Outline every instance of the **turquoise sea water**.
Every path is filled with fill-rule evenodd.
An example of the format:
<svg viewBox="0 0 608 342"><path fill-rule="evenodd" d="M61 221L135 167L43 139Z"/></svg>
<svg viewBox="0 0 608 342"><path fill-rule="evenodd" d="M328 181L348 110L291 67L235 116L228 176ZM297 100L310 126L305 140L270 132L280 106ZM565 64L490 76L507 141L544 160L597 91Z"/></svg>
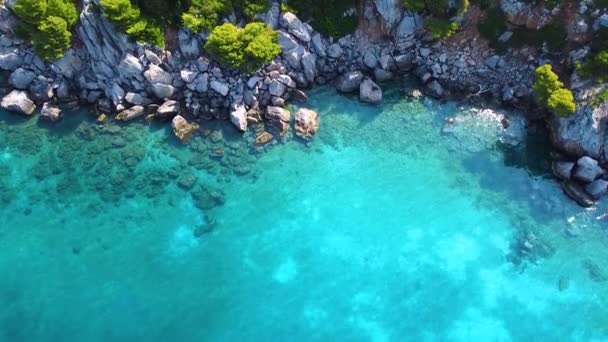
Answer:
<svg viewBox="0 0 608 342"><path fill-rule="evenodd" d="M176 142L167 124L134 123L99 127L88 112L70 113L62 123L52 126L0 112L0 341L512 341L608 341L608 253L605 224L599 219L605 208L581 209L566 199L548 173L547 150L541 134L533 135L515 148L498 142L497 122L473 116L465 105L408 99L400 87L394 87L380 107L368 106L324 88L314 91L308 106L320 112L322 130L309 148L295 138L268 148L263 154L251 150L251 135L241 138L228 123L203 123L203 132L184 146ZM441 132L446 117L459 117L459 129L453 133ZM223 147L223 159L209 156Z"/></svg>

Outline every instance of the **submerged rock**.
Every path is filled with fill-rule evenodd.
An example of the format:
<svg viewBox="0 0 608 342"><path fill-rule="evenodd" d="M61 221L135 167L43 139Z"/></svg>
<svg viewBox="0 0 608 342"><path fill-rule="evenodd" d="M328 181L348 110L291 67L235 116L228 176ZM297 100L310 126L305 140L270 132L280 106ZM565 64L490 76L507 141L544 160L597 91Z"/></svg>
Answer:
<svg viewBox="0 0 608 342"><path fill-rule="evenodd" d="M574 200L580 205L584 207L591 207L594 203L593 199L586 193L580 185L572 181L566 181L562 183L562 189L568 196Z"/></svg>
<svg viewBox="0 0 608 342"><path fill-rule="evenodd" d="M309 109L301 108L296 112L295 117L295 134L305 140L311 140L316 134L319 128L319 122L318 113Z"/></svg>
<svg viewBox="0 0 608 342"><path fill-rule="evenodd" d="M29 116L33 114L36 108L35 103L29 98L28 94L24 91L13 90L10 93L3 97L0 103L0 107L6 110L15 112Z"/></svg>
<svg viewBox="0 0 608 342"><path fill-rule="evenodd" d="M572 169L573 169L575 164L572 162L558 161L554 161L552 164L552 170L554 175L558 178L562 180L567 180L571 178Z"/></svg>
<svg viewBox="0 0 608 342"><path fill-rule="evenodd" d="M186 143L194 132L198 131L199 125L196 123L189 123L185 118L180 115L178 115L173 118L172 123L172 127L175 135L182 143Z"/></svg>
<svg viewBox="0 0 608 342"><path fill-rule="evenodd" d="M59 121L62 117L62 110L58 107L51 103L47 102L45 103L44 103L42 108L40 112L40 119L53 122Z"/></svg>

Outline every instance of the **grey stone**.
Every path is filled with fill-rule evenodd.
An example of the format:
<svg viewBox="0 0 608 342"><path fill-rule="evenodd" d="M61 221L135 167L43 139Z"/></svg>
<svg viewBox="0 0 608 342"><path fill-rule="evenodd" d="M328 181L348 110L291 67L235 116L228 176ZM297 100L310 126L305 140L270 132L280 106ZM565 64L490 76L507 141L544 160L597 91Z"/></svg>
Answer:
<svg viewBox="0 0 608 342"><path fill-rule="evenodd" d="M126 109L122 111L116 115L115 119L119 121L130 121L140 117L144 115L146 109L142 106L133 106L133 107Z"/></svg>
<svg viewBox="0 0 608 342"><path fill-rule="evenodd" d="M384 82L392 79L393 77L393 73L389 71L380 68L376 68L375 70L374 68L374 77L377 82Z"/></svg>
<svg viewBox="0 0 608 342"><path fill-rule="evenodd" d="M199 72L197 71L193 71L188 69L184 69L180 71L180 76L182 80L186 83L190 83L194 82L194 81L199 74Z"/></svg>
<svg viewBox="0 0 608 342"><path fill-rule="evenodd" d="M0 103L0 107L6 110L10 111L15 112L29 116L33 114L36 108L35 103L30 99L25 91L13 90L8 94L3 97Z"/></svg>
<svg viewBox="0 0 608 342"><path fill-rule="evenodd" d="M151 51L146 49L144 52L145 55L148 60L151 64L158 65L162 64L162 60L161 59L158 55Z"/></svg>
<svg viewBox="0 0 608 342"><path fill-rule="evenodd" d="M229 92L229 86L227 83L218 81L219 80L212 80L210 83L211 89L212 89L219 94L223 96L227 96Z"/></svg>
<svg viewBox="0 0 608 342"><path fill-rule="evenodd" d="M269 93L274 96L280 97L284 95L287 89L286 85L278 80L274 80L270 81L269 86Z"/></svg>
<svg viewBox="0 0 608 342"><path fill-rule="evenodd" d="M173 85L173 78L170 73L167 72L160 67L151 63L148 68L144 73L145 78L151 83L161 83L167 85Z"/></svg>
<svg viewBox="0 0 608 342"><path fill-rule="evenodd" d="M36 76L34 72L20 67L11 73L9 80L9 84L15 88L23 90L28 88Z"/></svg>
<svg viewBox="0 0 608 342"><path fill-rule="evenodd" d="M144 69L143 65L140 62L136 57L130 54L126 54L119 64L118 69L122 77L126 79L133 77L137 77L141 75Z"/></svg>
<svg viewBox="0 0 608 342"><path fill-rule="evenodd" d="M243 132L247 130L247 111L243 105L238 105L235 109L231 111L230 116L231 123L239 130Z"/></svg>
<svg viewBox="0 0 608 342"><path fill-rule="evenodd" d="M37 76L32 82L29 87L30 96L35 102L40 103L48 102L54 95L52 84L49 83L48 79L41 75Z"/></svg>
<svg viewBox="0 0 608 342"><path fill-rule="evenodd" d="M335 44L330 45L328 50L327 53L329 57L336 59L340 58L344 53L343 49L341 47L338 43L333 43Z"/></svg>
<svg viewBox="0 0 608 342"><path fill-rule="evenodd" d="M581 182L590 183L596 179L603 174L604 174L604 170L598 165L598 161L594 159L587 156L583 156L577 160L575 170L574 168L573 178Z"/></svg>
<svg viewBox="0 0 608 342"><path fill-rule="evenodd" d="M178 33L178 41L180 50L183 56L190 59L197 57L200 53L199 43L196 37L191 36L184 28L181 28Z"/></svg>
<svg viewBox="0 0 608 342"><path fill-rule="evenodd" d="M359 71L351 71L346 73L339 76L336 80L335 86L338 91L347 93L352 92L358 89L360 85L363 80L363 74Z"/></svg>
<svg viewBox="0 0 608 342"><path fill-rule="evenodd" d="M58 60L54 63L59 69L62 75L68 79L71 79L76 76L80 73L83 67L83 62L73 49L68 49L64 54L62 58Z"/></svg>
<svg viewBox="0 0 608 342"><path fill-rule="evenodd" d="M171 85L166 84L162 83L154 83L150 86L152 87L152 91L155 96L160 99L165 99L170 98L174 95L175 91L175 88Z"/></svg>
<svg viewBox="0 0 608 342"><path fill-rule="evenodd" d="M571 162L561 161L555 161L553 162L552 163L552 170L554 175L560 179L565 180L567 180L571 178L572 171L574 167L575 163Z"/></svg>
<svg viewBox="0 0 608 342"><path fill-rule="evenodd" d="M361 101L374 104L380 103L382 100L382 89L374 82L370 79L365 79L360 85L360 92L359 97Z"/></svg>
<svg viewBox="0 0 608 342"><path fill-rule="evenodd" d="M288 32L300 40L304 42L310 42L311 38L307 28L294 14L289 12L281 14L279 21L280 25L284 28L288 30Z"/></svg>
<svg viewBox="0 0 608 342"><path fill-rule="evenodd" d="M292 68L296 70L300 70L302 68L301 64L302 58L306 51L305 50L302 46L299 45L295 48L290 50L285 53L284 54L287 60L287 61Z"/></svg>
<svg viewBox="0 0 608 342"><path fill-rule="evenodd" d="M368 49L365 54L363 59L364 63L368 68L373 69L377 66L378 62L378 60L373 50L372 49Z"/></svg>
<svg viewBox="0 0 608 342"><path fill-rule="evenodd" d="M510 40L513 35L513 32L511 31L507 31L505 32L499 36L498 41L502 43L505 43Z"/></svg>
<svg viewBox="0 0 608 342"><path fill-rule="evenodd" d="M596 200L597 200L607 192L608 185L608 181L607 181L603 179L598 179L585 186L585 190L590 196Z"/></svg>
<svg viewBox="0 0 608 342"><path fill-rule="evenodd" d="M293 37L287 33L283 31L278 31L279 37L279 38L278 42L282 49L282 51L288 51L292 49L297 47L299 45Z"/></svg>
<svg viewBox="0 0 608 342"><path fill-rule="evenodd" d="M327 56L327 54L325 50L325 46L322 39L320 34L319 33L315 33L312 37L312 45L314 50L319 57L323 58Z"/></svg>
<svg viewBox="0 0 608 342"><path fill-rule="evenodd" d="M0 69L12 71L23 65L24 61L22 56L20 56L17 49L9 48L0 48Z"/></svg>
<svg viewBox="0 0 608 342"><path fill-rule="evenodd" d="M152 103L152 101L148 98L138 93L130 92L129 92L124 95L124 100L129 103L133 105L137 105L146 106Z"/></svg>
<svg viewBox="0 0 608 342"><path fill-rule="evenodd" d="M402 71L407 71L411 70L414 66L414 58L413 54L405 54L399 55L394 58L397 68Z"/></svg>
<svg viewBox="0 0 608 342"><path fill-rule="evenodd" d="M314 54L306 52L302 57L302 64L304 72L304 74L306 78L309 82L314 82L317 71L316 64L316 57Z"/></svg>

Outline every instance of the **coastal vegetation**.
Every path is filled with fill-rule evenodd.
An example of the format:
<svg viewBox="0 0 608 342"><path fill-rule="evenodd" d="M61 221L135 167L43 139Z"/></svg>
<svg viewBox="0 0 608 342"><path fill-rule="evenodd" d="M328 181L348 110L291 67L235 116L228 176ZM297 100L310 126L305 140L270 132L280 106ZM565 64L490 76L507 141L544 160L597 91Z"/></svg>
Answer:
<svg viewBox="0 0 608 342"><path fill-rule="evenodd" d="M251 72L257 70L265 63L269 62L281 52L281 48L278 42L278 33L270 28L265 23L257 22L247 24L244 28L240 29L229 22L214 28L206 42L205 48L212 57L224 65L240 69L247 72Z"/></svg>
<svg viewBox="0 0 608 342"><path fill-rule="evenodd" d="M140 42L148 42L164 48L164 31L159 23L142 15L141 11L138 7L134 5L128 0L101 0L100 3L108 20L114 24L119 29L125 32L130 36Z"/></svg>
<svg viewBox="0 0 608 342"><path fill-rule="evenodd" d="M548 109L561 117L566 117L574 113L576 109L573 96L571 91L564 87L564 84L559 79L558 75L554 73L550 64L546 64L537 68L535 74L535 80L532 88L537 101L540 106Z"/></svg>
<svg viewBox="0 0 608 342"><path fill-rule="evenodd" d="M71 35L70 30L77 21L78 15L74 3L68 0L17 0L12 7L13 11L20 20L17 32L20 37L31 42L38 55L43 59L49 61L61 58L66 50L70 48L71 44Z"/></svg>
<svg viewBox="0 0 608 342"><path fill-rule="evenodd" d="M460 25L459 21L452 19L456 16L462 15L468 10L469 4L469 0L461 0L457 1L457 8L450 7L450 4L448 0L404 0L404 7L409 10L419 12L426 12L427 14L425 21L426 28L434 39L446 38L449 37L458 31Z"/></svg>
<svg viewBox="0 0 608 342"><path fill-rule="evenodd" d="M327 36L340 37L355 31L358 21L356 10L356 0L291 0L286 2L285 9L295 13L302 21L309 21L314 28L322 34Z"/></svg>

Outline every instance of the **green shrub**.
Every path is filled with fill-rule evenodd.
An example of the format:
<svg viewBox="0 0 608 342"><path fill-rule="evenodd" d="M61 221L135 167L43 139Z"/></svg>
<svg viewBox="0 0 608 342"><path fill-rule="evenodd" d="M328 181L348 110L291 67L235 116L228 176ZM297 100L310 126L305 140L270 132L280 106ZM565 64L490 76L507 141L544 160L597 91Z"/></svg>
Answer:
<svg viewBox="0 0 608 342"><path fill-rule="evenodd" d="M446 19L437 18L433 17L427 17L425 20L425 24L426 28L433 38L437 39L449 37L458 31L459 27L459 23L455 21L450 21Z"/></svg>
<svg viewBox="0 0 608 342"><path fill-rule="evenodd" d="M427 8L432 15L438 17L447 17L448 1L446 0L428 0L430 1L426 1L427 7Z"/></svg>
<svg viewBox="0 0 608 342"><path fill-rule="evenodd" d="M572 92L568 89L562 88L553 92L550 96L547 102L547 107L556 114L561 117L566 117L574 113L576 109Z"/></svg>
<svg viewBox="0 0 608 342"><path fill-rule="evenodd" d="M78 13L72 1L66 0L48 0L48 4L46 14L46 16L53 16L63 18L66 22L69 29L77 22L78 18Z"/></svg>
<svg viewBox="0 0 608 342"><path fill-rule="evenodd" d="M340 37L350 33L354 32L358 24L358 19L355 12L349 10L357 8L357 0L289 0L288 3L290 7L294 9L302 21L309 21L312 26L323 35L336 37Z"/></svg>
<svg viewBox="0 0 608 342"><path fill-rule="evenodd" d="M232 3L228 1L218 0L193 0L187 12L183 13L181 17L184 25L194 32L210 31L216 26L222 16L228 14L232 8Z"/></svg>
<svg viewBox="0 0 608 342"><path fill-rule="evenodd" d="M214 28L206 42L205 48L210 55L222 64L249 72L259 69L263 64L268 62L281 53L281 49L278 43L278 33L269 28L265 23L251 23L246 25L245 28L239 30L236 26L230 23L227 23Z"/></svg>
<svg viewBox="0 0 608 342"><path fill-rule="evenodd" d="M426 9L426 5L425 0L404 0L404 8L410 11L417 12L422 11Z"/></svg>
<svg viewBox="0 0 608 342"><path fill-rule="evenodd" d="M240 33L240 39L245 49L245 55L247 59L242 67L245 70L251 72L257 69L281 53L281 48L278 44L278 33L263 23L249 23Z"/></svg>
<svg viewBox="0 0 608 342"><path fill-rule="evenodd" d="M230 23L225 23L225 24L215 27L209 36L205 45L205 48L210 55L220 63L233 67L238 67L244 62L243 45L239 38L238 28L234 25Z"/></svg>
<svg viewBox="0 0 608 342"><path fill-rule="evenodd" d="M13 11L19 19L29 24L36 25L42 20L46 17L46 13L48 5L47 0L18 0L12 7Z"/></svg>
<svg viewBox="0 0 608 342"><path fill-rule="evenodd" d="M557 90L563 88L563 83L559 79L558 75L554 73L550 64L545 64L537 68L535 72L535 81L533 84L532 88L536 98L540 104L545 104L548 100L551 94Z"/></svg>
<svg viewBox="0 0 608 342"><path fill-rule="evenodd" d="M53 60L61 58L66 50L70 48L71 44L71 33L68 31L66 22L63 18L51 16L43 20L38 26L38 32L33 38L32 44L37 54L44 60Z"/></svg>
<svg viewBox="0 0 608 342"><path fill-rule="evenodd" d="M270 7L269 0L232 0L232 5L236 12L240 15L244 15L248 20L252 20L256 14L268 11Z"/></svg>
<svg viewBox="0 0 608 342"><path fill-rule="evenodd" d="M596 107L602 104L603 103L608 102L608 88L605 89L596 95L596 96L593 103L593 107Z"/></svg>
<svg viewBox="0 0 608 342"><path fill-rule="evenodd" d="M128 0L101 0L100 3L108 20L114 24L118 28L139 42L148 42L164 48L164 32L161 26L158 22L142 16L140 9L135 6Z"/></svg>
<svg viewBox="0 0 608 342"><path fill-rule="evenodd" d="M532 87L537 101L541 107L545 107L562 117L565 117L575 112L576 108L573 96L571 91L565 88L563 83L559 79L558 75L553 72L551 65L546 64L537 68L534 83Z"/></svg>
<svg viewBox="0 0 608 342"><path fill-rule="evenodd" d="M78 21L78 14L74 5L70 0L17 0L11 9L20 20L16 28L17 35L23 39L30 41L39 56L43 59L48 61L61 58L66 50L70 48L71 44L71 36L70 29Z"/></svg>

